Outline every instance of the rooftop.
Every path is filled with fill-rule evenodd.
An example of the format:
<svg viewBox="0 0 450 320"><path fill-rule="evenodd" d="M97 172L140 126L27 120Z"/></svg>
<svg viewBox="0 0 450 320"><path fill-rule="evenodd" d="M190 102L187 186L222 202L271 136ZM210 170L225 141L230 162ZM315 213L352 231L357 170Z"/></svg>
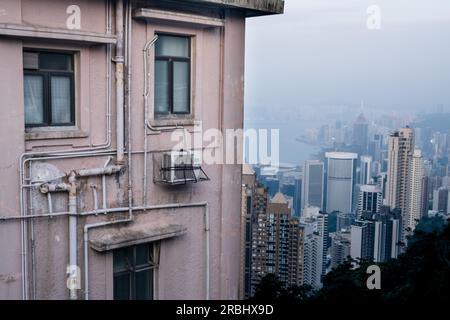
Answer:
<svg viewBox="0 0 450 320"><path fill-rule="evenodd" d="M279 192L272 198L271 203L274 204L284 204L288 203L288 201L284 195L280 192Z"/></svg>
<svg viewBox="0 0 450 320"><path fill-rule="evenodd" d="M325 153L326 158L339 159L346 159L348 160L353 159L357 159L358 155L356 153L344 152L326 152L326 155Z"/></svg>
<svg viewBox="0 0 450 320"><path fill-rule="evenodd" d="M251 165L247 164L243 164L242 170L242 174L245 175L251 175L255 174L254 170L252 169Z"/></svg>

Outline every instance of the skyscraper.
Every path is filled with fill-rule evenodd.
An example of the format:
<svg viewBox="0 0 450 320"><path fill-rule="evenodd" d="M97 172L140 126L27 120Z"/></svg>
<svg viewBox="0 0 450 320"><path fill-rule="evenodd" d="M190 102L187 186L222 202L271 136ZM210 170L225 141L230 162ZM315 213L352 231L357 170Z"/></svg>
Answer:
<svg viewBox="0 0 450 320"><path fill-rule="evenodd" d="M368 123L366 119L363 114L360 114L356 120L353 126L353 145L355 146L356 150L359 154L366 154L368 146Z"/></svg>
<svg viewBox="0 0 450 320"><path fill-rule="evenodd" d="M336 230L339 231L343 229L349 229L351 225L355 220L356 216L354 213L341 213L341 212L337 214L336 219Z"/></svg>
<svg viewBox="0 0 450 320"><path fill-rule="evenodd" d="M304 227L304 244L303 277L303 284L310 285L315 288L320 288L322 284L322 280L326 270L326 256L328 244L328 215L321 213L311 213L313 214L301 218L301 223Z"/></svg>
<svg viewBox="0 0 450 320"><path fill-rule="evenodd" d="M341 230L343 231L338 231L334 233L330 234L331 240L330 254L331 256L331 268L335 268L342 263L350 256L351 242L350 234L349 230Z"/></svg>
<svg viewBox="0 0 450 320"><path fill-rule="evenodd" d="M321 210L323 209L324 187L324 162L317 160L307 160L304 165L303 182L302 189L303 193L302 200L302 209L307 206L312 206L317 207Z"/></svg>
<svg viewBox="0 0 450 320"><path fill-rule="evenodd" d="M301 177L300 177L295 178L294 186L295 184L294 199L294 208L295 216L299 217L301 215L302 207L302 202L303 192L302 187L303 181Z"/></svg>
<svg viewBox="0 0 450 320"><path fill-rule="evenodd" d="M352 258L372 259L376 262L383 262L393 258L397 258L399 253L400 243L401 222L400 213L398 209L391 211L388 206L381 206L378 213L365 212L363 216L352 224L351 229L351 254Z"/></svg>
<svg viewBox="0 0 450 320"><path fill-rule="evenodd" d="M413 231L417 223L423 216L425 214L424 209L424 199L423 195L425 190L424 189L424 181L425 173L421 150L419 149L415 149L411 161L410 171L408 184L407 201L407 205L403 223L405 228L409 228L410 232Z"/></svg>
<svg viewBox="0 0 450 320"><path fill-rule="evenodd" d="M344 152L326 152L327 164L327 190L326 211L329 212L337 211L345 213L350 213L353 209L353 189L354 191L356 164L357 154Z"/></svg>
<svg viewBox="0 0 450 320"><path fill-rule="evenodd" d="M270 273L275 274L285 287L293 285L301 285L303 280L304 236L303 227L295 217L291 217L291 209L286 198L282 193L278 193L273 197L271 201L267 202L267 192L265 188L257 188L253 202L254 217L251 228L246 224L245 242L251 241L250 251L250 255L245 255L246 260L244 265L251 265L250 276L251 274L250 289L246 285L246 278L243 279L245 291L245 297L249 297L253 295L256 287L264 276Z"/></svg>
<svg viewBox="0 0 450 320"><path fill-rule="evenodd" d="M273 199L269 203L267 209L267 221L266 230L268 238L267 243L267 250L266 263L267 273L273 273L277 275L279 279L283 284L287 285L288 281L288 263L289 245L288 241L289 229L289 221L291 214L287 199L285 197L282 193L277 193Z"/></svg>
<svg viewBox="0 0 450 320"><path fill-rule="evenodd" d="M385 172L381 172L375 179L375 184L378 186L382 193L383 203L384 205L386 200L387 194L387 173Z"/></svg>
<svg viewBox="0 0 450 320"><path fill-rule="evenodd" d="M359 184L363 185L367 185L371 183L372 169L372 157L367 155L364 155L360 157L360 163L359 180Z"/></svg>
<svg viewBox="0 0 450 320"><path fill-rule="evenodd" d="M450 213L450 207L449 203L450 195L450 190L446 187L441 187L433 191L433 211L439 212Z"/></svg>
<svg viewBox="0 0 450 320"><path fill-rule="evenodd" d="M381 151L383 147L383 135L381 134L375 134L373 140L369 142L368 148L368 152L372 157L374 161L378 161L379 163L382 159L381 158Z"/></svg>
<svg viewBox="0 0 450 320"><path fill-rule="evenodd" d="M400 230L400 223L399 225L400 218L399 213L395 210L391 212L390 208L387 206L382 206L380 209L380 213L374 215L373 218L375 222L374 237L374 262L383 262L388 260L392 258L396 258L398 253L398 237Z"/></svg>
<svg viewBox="0 0 450 320"><path fill-rule="evenodd" d="M381 189L376 185L363 185L359 187L358 203L357 208L357 217L358 219L362 217L363 213L367 212L374 213L378 213L381 205L382 205L382 196Z"/></svg>
<svg viewBox="0 0 450 320"><path fill-rule="evenodd" d="M304 226L299 222L298 218L291 218L289 221L289 227L288 240L289 244L288 259L288 285L290 286L294 285L299 286L303 284L304 253Z"/></svg>
<svg viewBox="0 0 450 320"><path fill-rule="evenodd" d="M414 132L411 128L407 127L399 130L390 135L388 141L388 165L387 188L387 195L386 199L387 203L392 209L400 209L403 221L402 225L407 226L404 221L409 221L408 213L407 211L409 180L411 171L412 159L414 147ZM401 239L404 243L406 241L406 237L405 226L401 232Z"/></svg>
<svg viewBox="0 0 450 320"><path fill-rule="evenodd" d="M354 259L369 259L373 258L374 252L374 232L375 230L374 225L374 221L368 220L356 220L351 227L351 257Z"/></svg>
<svg viewBox="0 0 450 320"><path fill-rule="evenodd" d="M265 242L261 237L261 233L258 228L261 221L265 218L268 199L268 194L267 189L256 180L256 175L250 165L244 164L242 171L242 191L241 214L241 267L239 296L242 298L248 298L252 296L253 292L253 287L258 283L263 274L259 272L259 266L265 264L265 259L261 253L265 252Z"/></svg>

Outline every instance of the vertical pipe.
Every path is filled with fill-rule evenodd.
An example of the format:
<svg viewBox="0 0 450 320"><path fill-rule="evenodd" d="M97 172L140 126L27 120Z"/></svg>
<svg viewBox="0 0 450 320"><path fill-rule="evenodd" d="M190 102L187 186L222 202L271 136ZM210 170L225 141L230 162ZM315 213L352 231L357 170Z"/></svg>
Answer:
<svg viewBox="0 0 450 320"><path fill-rule="evenodd" d="M132 97L131 90L131 84L132 72L131 74L132 52L131 48L132 40L132 6L131 1L128 1L127 4L126 38L126 49L127 57L126 61L127 71L127 102L128 118L127 122L128 142L128 157L127 155L128 163L128 195L129 213L130 219L132 219L133 213L132 209L133 203L133 193L132 188L133 184L132 173L132 131L131 126L132 120L131 105L132 107L131 98Z"/></svg>
<svg viewBox="0 0 450 320"><path fill-rule="evenodd" d="M22 295L24 300L28 300L29 296L28 287L28 235L28 223L27 221L23 221L21 225L22 229L22 237L21 241L22 247L22 272L23 276L22 289L23 290ZM23 211L23 216L29 215L25 208ZM22 205L24 200L25 202L26 201L30 199L25 200L22 197ZM23 205L24 209L25 207L26 209L26 205ZM22 185L24 183L23 179L22 181ZM22 195L22 188L21 190L21 197ZM24 167L23 170L25 170ZM30 197L30 195L27 196Z"/></svg>
<svg viewBox="0 0 450 320"><path fill-rule="evenodd" d="M89 300L89 264L88 245L88 229L86 224L84 227L83 239L84 257L84 294L85 300Z"/></svg>
<svg viewBox="0 0 450 320"><path fill-rule="evenodd" d="M123 0L116 0L116 34L117 38L115 62L116 64L116 71L115 75L116 79L116 136L117 158L116 160L118 164L124 164L124 69L124 48L123 44L124 40L123 11Z"/></svg>
<svg viewBox="0 0 450 320"><path fill-rule="evenodd" d="M70 212L69 221L69 273L70 280L76 280L71 283L70 290L70 300L77 300L77 288L74 282L78 282L79 276L78 272L77 255L77 208L76 181L75 173L73 171L69 178L70 187L69 192L69 214Z"/></svg>
<svg viewBox="0 0 450 320"><path fill-rule="evenodd" d="M94 210L98 210L98 196L97 189L95 185L92 185L91 188L93 193L94 209Z"/></svg>
<svg viewBox="0 0 450 320"><path fill-rule="evenodd" d="M143 188L142 205L145 206L147 205L147 164L148 142L148 130L147 132L148 122L147 118L148 116L148 104L149 86L149 82L150 74L148 66L148 61L149 51L157 41L158 37L156 34L152 39L145 44L143 50L144 75L144 95L143 93L144 99L144 146L143 183Z"/></svg>
<svg viewBox="0 0 450 320"><path fill-rule="evenodd" d="M107 205L106 188L106 176L104 175L102 175L102 208L104 211L105 209L104 214L108 213L106 211ZM106 168L112 159L111 155L107 160L104 165L104 168Z"/></svg>
<svg viewBox="0 0 450 320"><path fill-rule="evenodd" d="M206 252L205 256L206 272L206 300L210 300L210 229L209 208L207 202L205 205L205 224L206 242L206 246L205 250Z"/></svg>
<svg viewBox="0 0 450 320"><path fill-rule="evenodd" d="M147 205L147 160L148 138L147 128L148 106L148 85L147 83L149 75L148 68L148 50L144 47L143 59L144 65L144 151L143 176L142 199L142 205L145 206Z"/></svg>
<svg viewBox="0 0 450 320"><path fill-rule="evenodd" d="M32 273L31 287L32 299L36 301L36 280L35 259L35 238L34 223L33 218L30 222L30 231L31 235L30 238L31 260L31 275ZM33 198L33 188L29 188L29 209L30 215L34 215ZM31 165L29 171L30 177L32 177L33 176L32 169Z"/></svg>
<svg viewBox="0 0 450 320"><path fill-rule="evenodd" d="M49 214L52 214L53 212L53 210L52 199L50 191L49 193L47 193L48 209Z"/></svg>

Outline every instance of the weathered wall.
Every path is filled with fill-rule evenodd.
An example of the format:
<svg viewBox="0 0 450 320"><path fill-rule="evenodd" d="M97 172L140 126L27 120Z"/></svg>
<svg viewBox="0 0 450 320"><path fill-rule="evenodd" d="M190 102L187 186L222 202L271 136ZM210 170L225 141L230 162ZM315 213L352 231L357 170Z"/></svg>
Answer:
<svg viewBox="0 0 450 320"><path fill-rule="evenodd" d="M106 57L104 45L82 45L71 42L26 41L12 40L0 36L0 73L2 80L0 91L2 97L0 125L2 156L0 160L1 185L0 200L0 216L19 216L19 156L24 150L33 151L64 149L105 142L106 114ZM136 152L133 156L133 206L142 205L143 156L143 64L142 49L146 41L152 38L155 32L167 32L193 35L194 61L192 79L194 119L202 121L203 128L243 128L244 16L227 10L224 32L219 28L202 28L184 25L146 23L142 21L133 21L132 58L132 150ZM149 136L148 177L148 204L185 203L208 201L211 218L211 299L229 299L238 298L240 229L240 200L241 170L239 165L205 165L204 169L211 180L206 182L178 187L168 187L153 183L153 166L152 153L171 148L170 133ZM34 139L26 141L24 135L22 53L22 47L45 47L77 51L78 71L77 80L77 124L79 133L76 138L55 135L50 139ZM156 299L203 299L205 295L205 238L203 208L198 208L170 209L137 213L133 224L163 225L169 223L181 224L187 227L187 233L180 237L162 241ZM68 299L66 284L66 265L68 261L68 217L34 220L33 225L35 256L35 292L38 299ZM41 26L64 28L65 7L69 4L79 4L82 10L82 31L105 33L105 1L58 1L2 0L0 6L7 14L0 17L0 22L24 23ZM20 222L0 222L0 298L21 298L20 259ZM112 299L112 253L96 253L90 249L90 298L95 299ZM102 167L108 156L94 156L82 158L33 162L30 173L33 178L40 179L59 176L73 169ZM128 206L126 171L107 177L108 207ZM78 211L93 210L92 185L98 190L100 205L102 189L100 177L81 179L78 194ZM112 214L107 216L93 216L78 219L78 265L83 266L83 224L114 219L125 214ZM32 194L32 214L48 213L47 199L35 189ZM54 211L67 211L67 194L52 195ZM95 238L114 229L128 225L96 229L90 232L90 238ZM113 131L115 130L115 111L113 98ZM153 112L151 94L150 98L150 116ZM29 257L30 276L32 256L30 252ZM34 285L30 281L30 293Z"/></svg>
<svg viewBox="0 0 450 320"><path fill-rule="evenodd" d="M8 77L1 80L0 93L1 98L0 105L0 132L1 146L0 169L0 216L8 216L19 215L19 157L24 151L24 112L23 107L22 80L23 76L21 70L22 61L21 56L22 46L20 41L8 40L1 40L0 45L0 74ZM21 268L20 259L21 255L20 244L20 223L12 222L10 223L0 223L0 297L11 299L20 297L21 291Z"/></svg>

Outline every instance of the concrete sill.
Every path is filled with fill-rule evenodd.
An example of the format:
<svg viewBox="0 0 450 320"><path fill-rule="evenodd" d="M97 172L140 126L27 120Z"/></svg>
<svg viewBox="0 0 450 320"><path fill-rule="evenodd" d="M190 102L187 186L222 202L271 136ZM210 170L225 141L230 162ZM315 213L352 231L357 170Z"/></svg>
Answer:
<svg viewBox="0 0 450 320"><path fill-rule="evenodd" d="M75 127L44 127L42 128L34 128L26 129L25 136L26 141L38 140L57 139L88 138L89 134Z"/></svg>
<svg viewBox="0 0 450 320"><path fill-rule="evenodd" d="M156 128L160 127L175 126L194 126L195 124L195 119L193 118L189 115L189 117L175 116L177 117L163 117L154 119L149 121L151 125L152 126Z"/></svg>

